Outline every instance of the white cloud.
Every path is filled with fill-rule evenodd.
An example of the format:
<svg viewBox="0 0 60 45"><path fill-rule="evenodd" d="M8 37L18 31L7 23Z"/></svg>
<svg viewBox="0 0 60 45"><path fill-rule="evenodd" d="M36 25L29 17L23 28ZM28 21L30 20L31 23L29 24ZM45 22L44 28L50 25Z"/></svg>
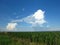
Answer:
<svg viewBox="0 0 60 45"><path fill-rule="evenodd" d="M14 20L10 21L13 23L22 22L24 21L19 19L18 20Z"/></svg>
<svg viewBox="0 0 60 45"><path fill-rule="evenodd" d="M5 27L9 30L12 30L16 27L17 23L7 23L9 24Z"/></svg>
<svg viewBox="0 0 60 45"><path fill-rule="evenodd" d="M18 13L14 12L13 15L16 15Z"/></svg>
<svg viewBox="0 0 60 45"><path fill-rule="evenodd" d="M16 16L16 18L19 18L19 16Z"/></svg>
<svg viewBox="0 0 60 45"><path fill-rule="evenodd" d="M43 24L48 22L45 20L45 15L44 14L45 12L39 9L40 10L38 10L33 14L30 15L24 18L16 20L12 20L10 24L9 22L6 28L9 30L12 30L16 28L18 22L24 22L32 25L33 27L38 26L43 27Z"/></svg>
<svg viewBox="0 0 60 45"><path fill-rule="evenodd" d="M23 22L23 21L29 24L36 25L37 25L37 24L41 26L45 23L47 23L47 22L44 18L44 14L45 12L39 9L40 10L38 10L33 14L22 19L16 20L11 21L14 22Z"/></svg>
<svg viewBox="0 0 60 45"><path fill-rule="evenodd" d="M23 7L22 11L26 10L24 9Z"/></svg>
<svg viewBox="0 0 60 45"><path fill-rule="evenodd" d="M44 18L44 11L40 10L37 10L33 15L34 18L35 16L35 19L39 20Z"/></svg>

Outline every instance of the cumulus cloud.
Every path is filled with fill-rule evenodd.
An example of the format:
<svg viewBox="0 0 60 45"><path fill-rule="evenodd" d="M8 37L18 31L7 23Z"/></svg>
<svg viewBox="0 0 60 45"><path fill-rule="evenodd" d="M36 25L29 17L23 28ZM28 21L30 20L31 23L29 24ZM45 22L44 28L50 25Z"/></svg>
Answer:
<svg viewBox="0 0 60 45"><path fill-rule="evenodd" d="M5 27L9 30L12 30L16 27L17 23L7 23L9 24Z"/></svg>
<svg viewBox="0 0 60 45"><path fill-rule="evenodd" d="M6 28L9 30L14 30L12 29L16 28L18 22L21 23L19 22L24 22L28 24L31 24L33 29L34 26L38 26L42 27L44 23L48 23L47 22L45 19L45 14L44 16L45 11L43 11L39 9L40 10L38 10L34 13L24 18L16 20L12 20L10 24L9 22Z"/></svg>
<svg viewBox="0 0 60 45"><path fill-rule="evenodd" d="M23 21L29 24L32 24L33 26L38 24L38 25L42 26L44 23L48 23L47 22L44 18L44 14L45 12L39 9L40 10L38 10L33 14L26 17L22 19L16 20L11 21L14 22L23 22Z"/></svg>

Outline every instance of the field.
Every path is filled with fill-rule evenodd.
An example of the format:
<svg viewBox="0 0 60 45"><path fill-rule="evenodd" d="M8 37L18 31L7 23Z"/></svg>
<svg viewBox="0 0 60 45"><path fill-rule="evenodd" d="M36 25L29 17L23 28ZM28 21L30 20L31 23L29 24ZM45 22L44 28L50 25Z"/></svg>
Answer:
<svg viewBox="0 0 60 45"><path fill-rule="evenodd" d="M0 45L60 45L60 32L0 32Z"/></svg>

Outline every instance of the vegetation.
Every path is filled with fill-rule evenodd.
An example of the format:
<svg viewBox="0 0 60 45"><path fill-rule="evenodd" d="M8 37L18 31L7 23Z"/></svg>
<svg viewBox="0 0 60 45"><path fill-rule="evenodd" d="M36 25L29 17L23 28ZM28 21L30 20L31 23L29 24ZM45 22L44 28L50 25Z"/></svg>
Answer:
<svg viewBox="0 0 60 45"><path fill-rule="evenodd" d="M0 32L0 45L60 45L60 32Z"/></svg>

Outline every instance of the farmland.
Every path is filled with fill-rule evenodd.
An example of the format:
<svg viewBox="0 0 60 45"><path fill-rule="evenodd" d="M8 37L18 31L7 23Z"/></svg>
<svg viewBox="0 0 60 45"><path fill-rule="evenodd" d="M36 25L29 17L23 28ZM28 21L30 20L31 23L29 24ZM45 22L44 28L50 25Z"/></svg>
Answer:
<svg viewBox="0 0 60 45"><path fill-rule="evenodd" d="M60 32L0 32L0 45L60 45Z"/></svg>

